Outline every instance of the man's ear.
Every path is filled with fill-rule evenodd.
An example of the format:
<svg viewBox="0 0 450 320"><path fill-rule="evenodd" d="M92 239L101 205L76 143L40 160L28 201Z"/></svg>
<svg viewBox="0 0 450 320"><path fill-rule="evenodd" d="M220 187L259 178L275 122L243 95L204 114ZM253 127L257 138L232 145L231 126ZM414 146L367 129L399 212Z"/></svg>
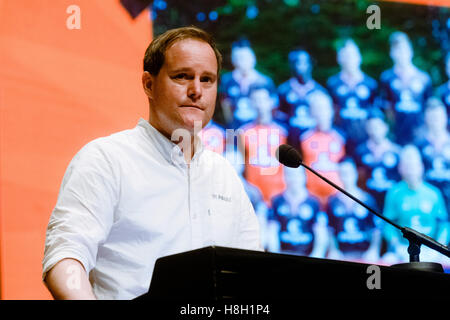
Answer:
<svg viewBox="0 0 450 320"><path fill-rule="evenodd" d="M144 91L149 98L152 98L153 87L153 83L154 79L152 75L147 71L144 71L143 75L142 76L142 83Z"/></svg>

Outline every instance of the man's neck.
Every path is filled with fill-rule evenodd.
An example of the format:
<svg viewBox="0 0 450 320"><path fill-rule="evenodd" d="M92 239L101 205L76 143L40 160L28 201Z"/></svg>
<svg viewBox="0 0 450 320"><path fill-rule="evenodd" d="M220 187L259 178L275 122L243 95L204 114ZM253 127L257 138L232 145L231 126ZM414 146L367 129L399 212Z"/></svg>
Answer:
<svg viewBox="0 0 450 320"><path fill-rule="evenodd" d="M364 77L362 72L360 69L350 70L344 70L344 68L341 72L341 78L347 85L351 86L351 87L360 82L361 82Z"/></svg>
<svg viewBox="0 0 450 320"><path fill-rule="evenodd" d="M409 189L414 191L418 190L423 183L423 182L421 179L420 181L412 182L405 181Z"/></svg>
<svg viewBox="0 0 450 320"><path fill-rule="evenodd" d="M149 118L149 124L170 141L179 147L182 152L186 163L189 164L191 161L194 155L195 151L195 141L196 137L195 134L190 134L190 138L188 142L183 142L183 136L181 136L177 139L174 139L173 134L174 133L169 133L161 129L157 124L158 123L152 122Z"/></svg>
<svg viewBox="0 0 450 320"><path fill-rule="evenodd" d="M291 203L297 203L297 204L301 202L305 199L306 199L308 193L306 189L307 188L303 188L295 189L290 188L286 190L284 195L286 200Z"/></svg>
<svg viewBox="0 0 450 320"><path fill-rule="evenodd" d="M306 75L302 74L303 75L296 75L295 78L299 84L304 85L310 81L311 80L311 76L310 75Z"/></svg>

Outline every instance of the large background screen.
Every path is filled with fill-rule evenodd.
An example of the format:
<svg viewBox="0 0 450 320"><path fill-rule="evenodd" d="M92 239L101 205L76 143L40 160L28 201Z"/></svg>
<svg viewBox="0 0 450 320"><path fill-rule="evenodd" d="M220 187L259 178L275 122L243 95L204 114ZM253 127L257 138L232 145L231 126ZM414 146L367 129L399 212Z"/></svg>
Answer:
<svg viewBox="0 0 450 320"><path fill-rule="evenodd" d="M282 143L289 143L300 151L305 162L328 178L345 188L374 209L404 226L412 227L448 245L450 237L449 221L450 203L450 137L447 123L450 100L449 9L435 2L435 6L405 3L356 1L267 0L251 1L236 0L196 1L192 2L155 0L151 8L155 35L170 28L193 24L209 30L214 36L223 55L224 61L214 122L204 128L204 140L211 149L224 154L235 163L261 222L264 247L269 251L355 261L391 264L408 261L406 245L399 232L302 169L282 169L274 159L276 147ZM449 259L422 248L422 260L440 262L448 267Z"/></svg>

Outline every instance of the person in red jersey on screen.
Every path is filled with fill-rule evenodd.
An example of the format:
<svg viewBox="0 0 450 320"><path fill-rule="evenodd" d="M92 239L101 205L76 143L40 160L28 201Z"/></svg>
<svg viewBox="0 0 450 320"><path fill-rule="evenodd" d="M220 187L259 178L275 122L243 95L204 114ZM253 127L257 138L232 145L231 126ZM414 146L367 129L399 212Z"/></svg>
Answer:
<svg viewBox="0 0 450 320"><path fill-rule="evenodd" d="M270 201L273 196L281 192L285 189L285 185L283 175L283 168L276 158L275 153L278 147L287 142L287 130L280 124L273 120L272 112L275 107L275 92L271 92L264 86L257 86L250 88L250 101L258 113L257 119L239 128L237 131L240 136L240 146L245 155L245 177L247 181L259 188L267 205L270 206Z"/></svg>
<svg viewBox="0 0 450 320"><path fill-rule="evenodd" d="M149 122L141 118L135 128L94 140L81 149L71 162L64 177L56 205L52 213L47 230L43 263L43 279L54 297L58 299L131 299L148 292L155 262L159 257L213 245L261 250L259 225L253 207L233 166L220 155L204 148L197 134L211 120L216 102L218 77L221 63L221 56L209 34L195 27L186 27L168 31L153 40L145 54L142 84L149 101Z"/></svg>
<svg viewBox="0 0 450 320"><path fill-rule="evenodd" d="M309 102L311 115L316 121L316 127L305 132L300 138L300 147L305 164L311 167L327 178L339 185L341 184L338 172L338 163L345 154L345 140L341 134L333 127L333 122L334 112L331 98L326 94L320 91L317 91L310 94L308 98ZM311 193L320 199L322 205L326 205L329 196L337 192L334 188L308 171L307 174L307 186Z"/></svg>

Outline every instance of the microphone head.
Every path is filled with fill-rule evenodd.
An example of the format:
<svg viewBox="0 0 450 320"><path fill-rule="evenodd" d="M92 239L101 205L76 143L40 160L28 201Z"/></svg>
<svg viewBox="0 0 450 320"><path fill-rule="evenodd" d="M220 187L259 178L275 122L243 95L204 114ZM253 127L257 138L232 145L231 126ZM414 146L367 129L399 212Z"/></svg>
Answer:
<svg viewBox="0 0 450 320"><path fill-rule="evenodd" d="M302 158L298 151L293 147L287 144L282 144L284 145L280 145L276 151L276 156L278 161L282 164L288 167L295 168L299 167L302 163Z"/></svg>

